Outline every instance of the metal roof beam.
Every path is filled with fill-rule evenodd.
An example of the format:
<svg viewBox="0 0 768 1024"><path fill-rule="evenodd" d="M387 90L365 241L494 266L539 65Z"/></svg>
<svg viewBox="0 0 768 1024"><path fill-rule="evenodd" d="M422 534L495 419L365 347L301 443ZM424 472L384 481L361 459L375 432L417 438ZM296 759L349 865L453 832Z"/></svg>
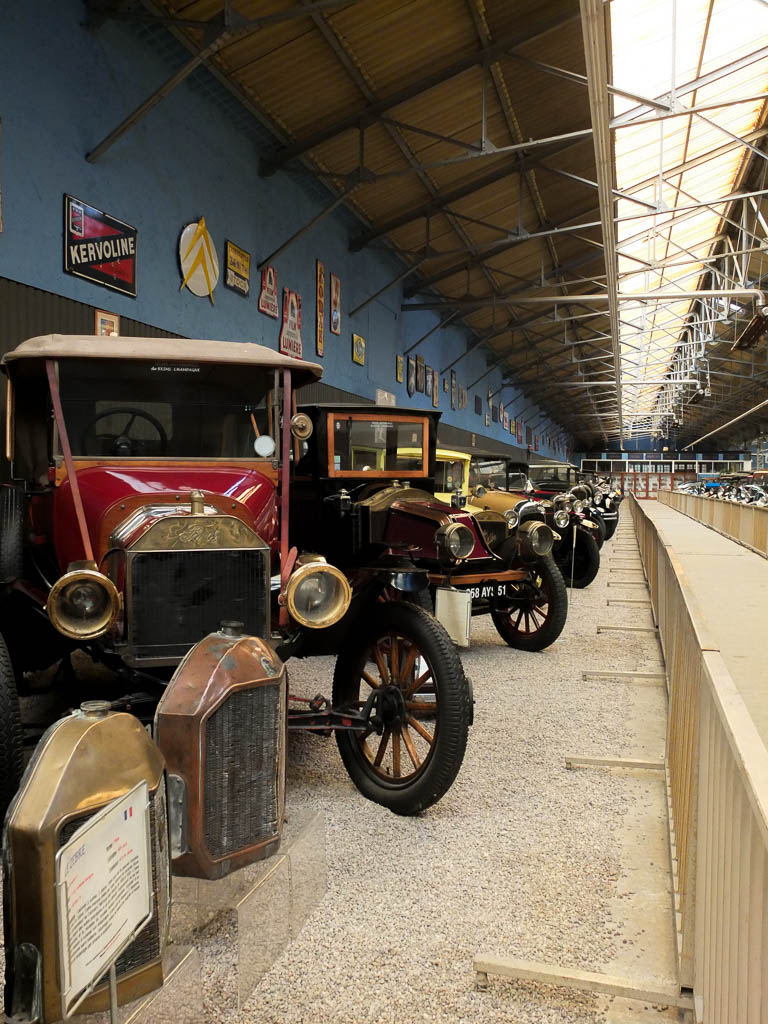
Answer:
<svg viewBox="0 0 768 1024"><path fill-rule="evenodd" d="M739 59L728 63L675 88L674 96L675 101L685 95L692 93L725 77L768 56L768 46L764 46ZM627 111L615 118L611 124L611 128L634 125L634 119L642 115L645 107L657 107L661 103L666 103L669 109L673 109L674 103L670 93L665 93L652 98L644 98L638 106Z"/></svg>
<svg viewBox="0 0 768 1024"><path fill-rule="evenodd" d="M570 225L568 221L586 216L596 210L593 206L588 209L572 214L564 221L537 231L519 233L509 232L508 239L501 240L478 247L476 256L439 271L420 282L418 287L406 291L406 295L412 295L458 273L469 270L480 264L485 260L504 253L517 246L530 240L542 237L550 237L600 225L599 221Z"/></svg>
<svg viewBox="0 0 768 1024"><path fill-rule="evenodd" d="M322 129L290 144L278 151L263 158L260 169L261 176L270 176L283 167L290 161L331 140L344 132L362 125L372 124L388 111L448 81L479 65L487 64L510 51L570 22L572 17L564 18L559 12L549 18L532 33L517 33L493 44L481 48L471 55L453 63L446 68L434 71L408 86L398 90L386 97L370 102L361 110L340 119Z"/></svg>
<svg viewBox="0 0 768 1024"><path fill-rule="evenodd" d="M493 171L443 194L436 199L409 210L365 232L350 238L349 247L351 251L358 251L371 242L418 219L433 216L439 213L445 208L492 185L509 178L510 174L522 174L533 169L545 169L555 173L559 172L542 163L542 158L536 155L522 156L518 154L512 159ZM565 154L580 143L569 142L555 146L549 156Z"/></svg>
<svg viewBox="0 0 768 1024"><path fill-rule="evenodd" d="M358 0L316 0L305 6L288 8L256 19L247 19L233 8L229 0L225 0L222 11L208 22L202 23L206 38L205 45L175 72L142 103L137 107L114 129L86 154L86 161L93 162L105 153L114 143L183 82L200 66L233 41L275 23L307 16L313 11L350 5L361 2ZM172 20L169 27L175 27Z"/></svg>

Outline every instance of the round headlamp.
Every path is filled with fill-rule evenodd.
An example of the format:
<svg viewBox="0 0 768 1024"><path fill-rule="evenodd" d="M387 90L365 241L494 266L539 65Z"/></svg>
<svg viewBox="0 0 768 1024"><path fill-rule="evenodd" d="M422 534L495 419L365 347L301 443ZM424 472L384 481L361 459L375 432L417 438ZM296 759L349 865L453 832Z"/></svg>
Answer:
<svg viewBox="0 0 768 1024"><path fill-rule="evenodd" d="M324 561L317 560L302 565L291 574L285 589L285 603L292 618L300 624L309 628L325 628L333 625L341 619L348 609L351 598L351 591L347 578L340 570Z"/></svg>
<svg viewBox="0 0 768 1024"><path fill-rule="evenodd" d="M603 497L602 493L599 493L595 496L594 501L595 505L601 505L603 501Z"/></svg>
<svg viewBox="0 0 768 1024"><path fill-rule="evenodd" d="M578 498L573 500L572 504L572 508L573 512L578 513L583 512L584 508L584 503Z"/></svg>
<svg viewBox="0 0 768 1024"><path fill-rule="evenodd" d="M54 627L65 636L79 640L93 639L106 633L117 616L120 605L119 595L114 583L97 569L95 562L71 563L68 570L51 588L45 609Z"/></svg>
<svg viewBox="0 0 768 1024"><path fill-rule="evenodd" d="M504 511L504 517L510 529L515 529L519 523L519 514L515 508Z"/></svg>
<svg viewBox="0 0 768 1024"><path fill-rule="evenodd" d="M529 522L523 524L520 531L521 553L525 559L544 557L551 552L554 541L553 531L545 524L540 522Z"/></svg>
<svg viewBox="0 0 768 1024"><path fill-rule="evenodd" d="M564 508L559 510L554 513L554 521L558 529L565 529L569 524L569 514Z"/></svg>
<svg viewBox="0 0 768 1024"><path fill-rule="evenodd" d="M584 503L586 507L590 507L592 504L592 497L588 497L584 499Z"/></svg>
<svg viewBox="0 0 768 1024"><path fill-rule="evenodd" d="M452 523L439 527L434 536L434 542L440 557L458 561L466 559L474 549L475 543L475 537L472 531L462 524Z"/></svg>

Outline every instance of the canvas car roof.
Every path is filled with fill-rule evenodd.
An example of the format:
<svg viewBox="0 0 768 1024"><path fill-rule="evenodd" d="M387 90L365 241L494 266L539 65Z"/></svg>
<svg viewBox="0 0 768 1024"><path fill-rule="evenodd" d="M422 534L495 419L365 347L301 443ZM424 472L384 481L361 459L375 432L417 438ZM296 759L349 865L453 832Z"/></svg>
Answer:
<svg viewBox="0 0 768 1024"><path fill-rule="evenodd" d="M258 344L199 339L133 337L111 337L50 334L28 339L3 355L0 364L5 370L8 364L23 360L39 360L69 358L102 359L150 359L164 362L229 364L261 366L268 369L290 369L295 379L294 387L319 379L323 373L320 365L290 357Z"/></svg>

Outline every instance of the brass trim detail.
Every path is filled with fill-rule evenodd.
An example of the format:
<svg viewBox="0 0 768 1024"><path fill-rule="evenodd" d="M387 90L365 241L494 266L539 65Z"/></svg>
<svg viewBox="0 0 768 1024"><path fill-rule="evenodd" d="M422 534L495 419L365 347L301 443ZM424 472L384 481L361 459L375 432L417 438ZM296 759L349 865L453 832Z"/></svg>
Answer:
<svg viewBox="0 0 768 1024"><path fill-rule="evenodd" d="M315 629L326 628L338 622L346 613L351 600L351 588L345 575L337 568L323 561L314 561L302 565L293 572L286 585L285 592L285 603L292 618L304 626ZM321 620L310 621L296 611L295 596L298 586L304 579L318 573L326 573L335 577L342 587L342 597Z"/></svg>
<svg viewBox="0 0 768 1024"><path fill-rule="evenodd" d="M120 596L113 581L97 570L95 562L72 563L68 571L55 582L49 594L45 609L54 627L65 636L79 640L93 639L106 633L115 621L120 608ZM106 593L108 604L104 613L94 622L89 625L84 622L75 622L63 615L59 602L64 590L69 586L80 581L93 582L100 586Z"/></svg>

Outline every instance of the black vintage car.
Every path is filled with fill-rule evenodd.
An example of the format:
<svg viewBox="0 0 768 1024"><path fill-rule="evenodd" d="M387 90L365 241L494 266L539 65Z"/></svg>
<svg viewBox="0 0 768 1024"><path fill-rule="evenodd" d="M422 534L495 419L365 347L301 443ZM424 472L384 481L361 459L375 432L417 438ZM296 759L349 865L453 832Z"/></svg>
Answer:
<svg viewBox="0 0 768 1024"><path fill-rule="evenodd" d="M491 614L498 632L510 646L526 650L541 650L560 636L567 613L567 596L563 580L550 555L556 534L546 525L544 512L532 504L505 516L497 511L462 508L461 498L449 504L434 497L437 413L377 407L336 405L301 407L311 418L313 431L295 465L292 484L291 531L293 543L316 550L348 574L353 583L358 573L383 564L406 577L415 567L428 570L429 589L412 590L404 583L394 582L393 593L431 608L433 599L458 591L470 595L472 614Z"/></svg>
<svg viewBox="0 0 768 1024"><path fill-rule="evenodd" d="M483 508L504 512L515 509L519 515L531 514L529 510L534 507L552 529L556 536L552 556L563 576L566 584L578 589L588 586L596 577L600 564L599 548L602 544L599 516L592 516L592 508L587 506L586 496L572 491L563 475L563 468L529 466L525 463L495 457L491 460L473 457L471 462L469 496L472 503ZM547 480L534 482L529 477L529 472L535 475L540 468L546 468ZM547 489L551 482L554 486L553 490Z"/></svg>

